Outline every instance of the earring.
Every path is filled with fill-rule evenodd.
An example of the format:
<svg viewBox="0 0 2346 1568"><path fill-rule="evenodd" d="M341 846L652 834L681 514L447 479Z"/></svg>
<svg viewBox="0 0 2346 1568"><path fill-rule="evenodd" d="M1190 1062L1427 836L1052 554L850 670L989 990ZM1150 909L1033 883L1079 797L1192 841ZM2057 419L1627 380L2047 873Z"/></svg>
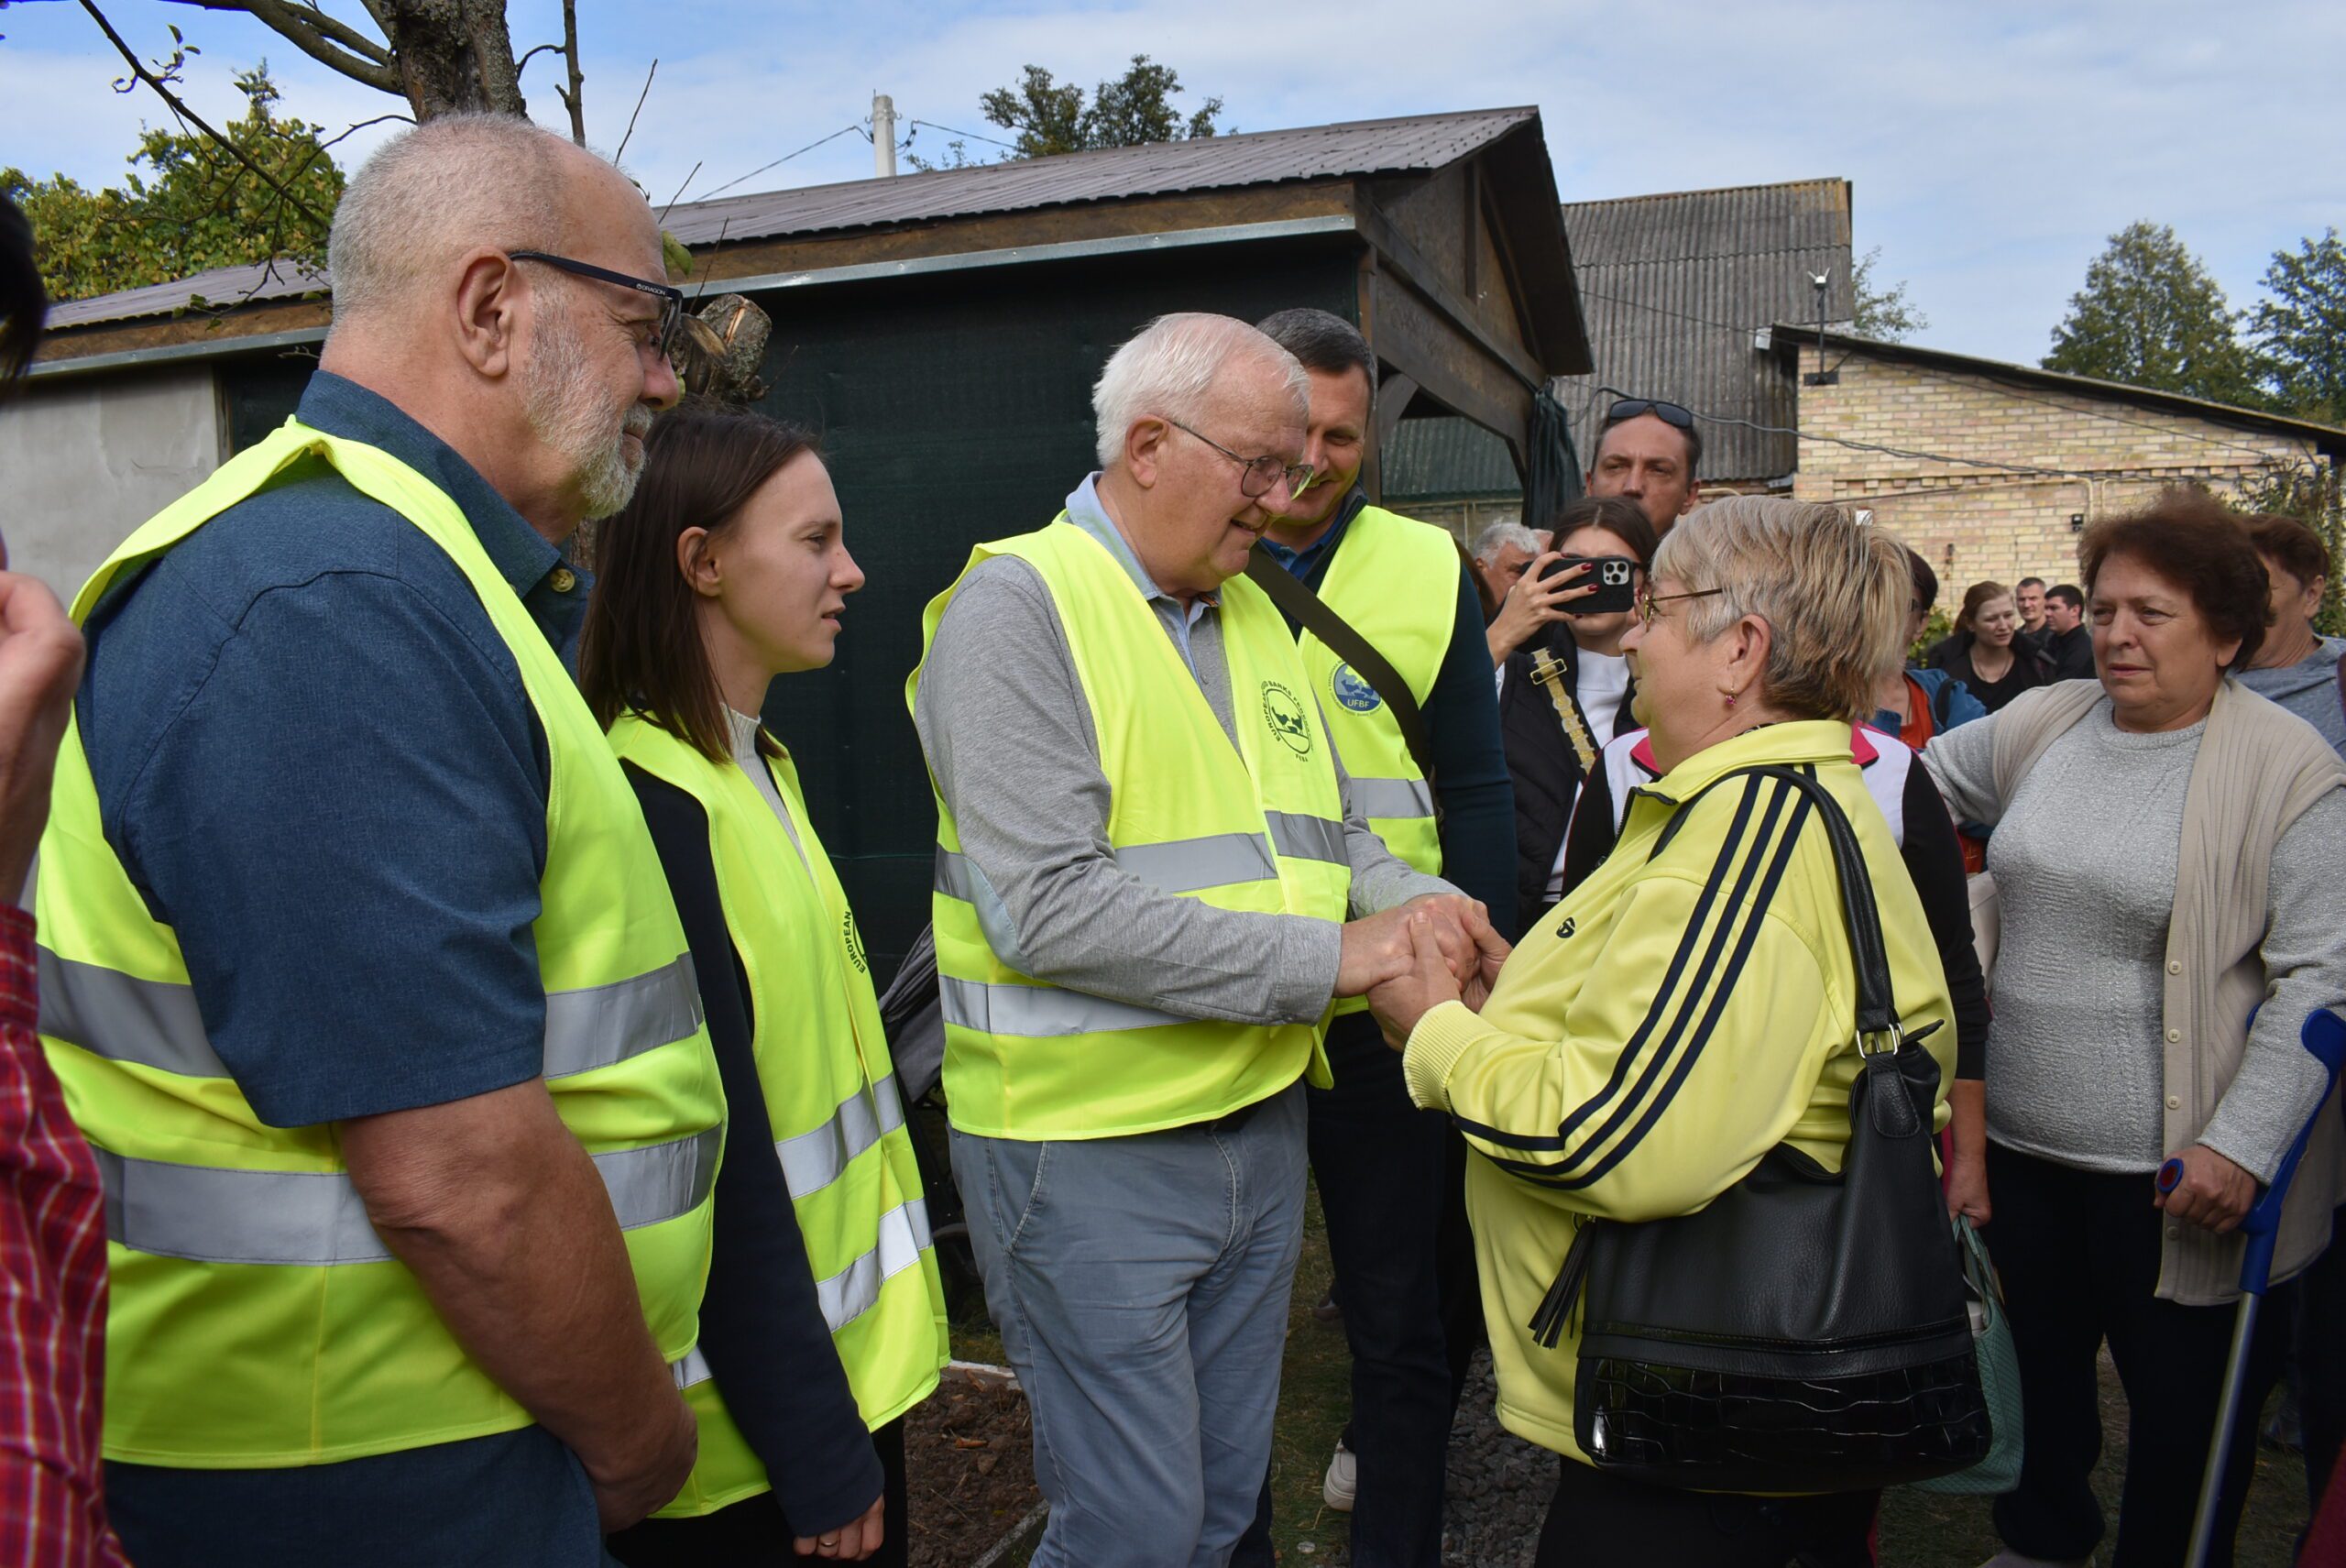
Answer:
<svg viewBox="0 0 2346 1568"><path fill-rule="evenodd" d="M1736 707L1738 697L1738 693L1731 691L1726 694L1726 705L1730 710Z"/></svg>

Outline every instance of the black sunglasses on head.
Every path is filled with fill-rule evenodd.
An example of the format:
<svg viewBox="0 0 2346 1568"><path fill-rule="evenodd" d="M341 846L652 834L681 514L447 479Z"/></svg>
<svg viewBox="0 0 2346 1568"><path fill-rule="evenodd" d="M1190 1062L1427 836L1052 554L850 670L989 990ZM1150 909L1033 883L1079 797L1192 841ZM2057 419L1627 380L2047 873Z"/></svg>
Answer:
<svg viewBox="0 0 2346 1568"><path fill-rule="evenodd" d="M1695 417L1684 407L1668 401L1641 399L1620 399L1611 405L1604 422L1606 427L1650 413L1672 426L1683 430L1693 430Z"/></svg>
<svg viewBox="0 0 2346 1568"><path fill-rule="evenodd" d="M674 339L674 331L685 312L685 297L680 289L663 282L657 282L556 255L521 248L506 252L510 259L537 261L572 274L632 290L659 299L662 308L651 346L664 355Z"/></svg>

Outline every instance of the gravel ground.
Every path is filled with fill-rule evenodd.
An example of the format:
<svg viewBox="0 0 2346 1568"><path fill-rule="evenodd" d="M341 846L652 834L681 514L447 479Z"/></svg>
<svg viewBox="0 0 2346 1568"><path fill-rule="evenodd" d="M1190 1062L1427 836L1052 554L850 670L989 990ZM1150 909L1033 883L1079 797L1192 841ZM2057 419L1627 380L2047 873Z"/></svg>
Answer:
<svg viewBox="0 0 2346 1568"><path fill-rule="evenodd" d="M1496 1385L1487 1351L1475 1357L1452 1431L1448 1462L1448 1513L1443 1542L1444 1568L1529 1568L1541 1522L1556 1484L1558 1456L1505 1431L1495 1415Z"/></svg>

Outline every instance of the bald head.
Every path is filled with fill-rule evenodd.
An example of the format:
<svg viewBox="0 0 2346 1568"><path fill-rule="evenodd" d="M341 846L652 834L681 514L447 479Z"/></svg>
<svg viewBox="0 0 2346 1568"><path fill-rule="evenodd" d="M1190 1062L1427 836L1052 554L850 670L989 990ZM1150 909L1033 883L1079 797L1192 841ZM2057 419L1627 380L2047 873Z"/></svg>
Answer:
<svg viewBox="0 0 2346 1568"><path fill-rule="evenodd" d="M483 247L564 253L582 225L583 208L636 210L655 249L658 234L641 197L610 163L518 115L482 114L441 115L396 137L376 150L350 182L335 211L328 244L336 324L407 319L446 283L467 254Z"/></svg>

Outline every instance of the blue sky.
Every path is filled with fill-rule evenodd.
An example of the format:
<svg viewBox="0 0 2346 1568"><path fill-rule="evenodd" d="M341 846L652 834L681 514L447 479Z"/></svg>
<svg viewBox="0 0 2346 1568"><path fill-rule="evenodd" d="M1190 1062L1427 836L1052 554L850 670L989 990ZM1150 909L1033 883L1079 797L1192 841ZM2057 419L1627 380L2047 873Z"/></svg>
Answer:
<svg viewBox="0 0 2346 1568"><path fill-rule="evenodd" d="M2252 302L2271 252L2346 220L2346 102L2330 79L2346 52L2346 5L2264 0L2215 7L2140 0L2062 5L1814 3L1794 6L1683 0L1671 6L1576 1L1183 0L1178 5L874 0L850 5L705 0L581 0L589 138L608 150L618 142L653 56L661 62L625 162L663 199L700 162L688 198L869 115L872 90L891 92L901 115L989 135L977 99L1032 61L1088 86L1143 51L1181 72L1188 104L1217 93L1242 130L1519 103L1541 107L1560 191L1567 201L1836 175L1853 180L1858 250L1880 247L1883 276L1907 279L1936 346L2034 363L2106 236L2138 217L2171 223L2241 304ZM0 163L115 182L140 124L167 115L152 95L112 93L121 65L77 4L18 0L0 12ZM111 0L106 13L143 53L165 52L171 22L204 51L191 66L191 99L204 114L232 112L231 70L267 56L292 113L338 127L399 105L327 71L249 19L159 0ZM848 135L736 188L740 191L861 178L872 170L870 144ZM559 36L558 0L513 0L516 50ZM551 56L524 76L539 120L564 126ZM922 127L915 150L937 153L943 135ZM361 18L356 0L327 0L330 10ZM361 154L378 129L337 148Z"/></svg>

